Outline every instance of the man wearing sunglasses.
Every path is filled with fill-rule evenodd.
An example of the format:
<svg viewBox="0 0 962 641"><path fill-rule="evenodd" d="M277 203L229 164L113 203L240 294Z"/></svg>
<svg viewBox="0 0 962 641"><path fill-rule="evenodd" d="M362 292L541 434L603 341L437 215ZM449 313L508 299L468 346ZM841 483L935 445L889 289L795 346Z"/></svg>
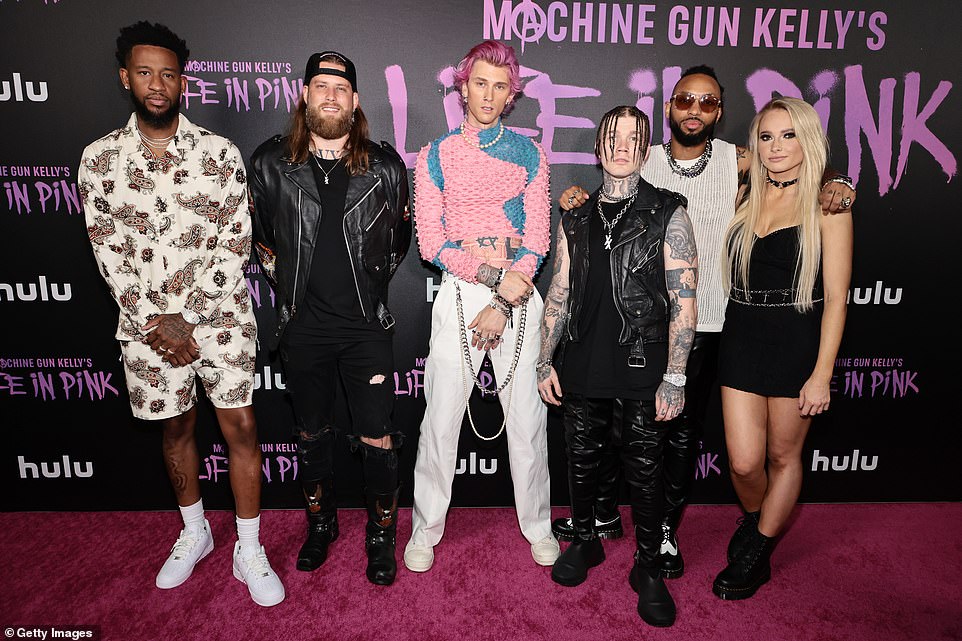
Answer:
<svg viewBox="0 0 962 641"><path fill-rule="evenodd" d="M747 149L714 137L714 130L723 113L723 89L712 67L701 65L684 70L664 108L671 132L670 141L651 149L649 160L641 168L641 177L655 186L682 194L688 199L688 211L694 230L700 265L697 293L698 328L687 362L686 405L680 416L672 422L664 446L665 516L659 562L664 578L680 578L685 566L677 542L676 533L689 492L707 406L715 383L719 339L724 319L725 299L721 279L719 254L725 230L734 213L739 187L748 174L751 162ZM610 451L602 463L595 512L595 529L602 538L619 538L623 532L618 508L619 464L616 454ZM819 201L824 211L835 212L850 210L855 194L851 179L828 171ZM582 206L590 195L576 185L564 192L559 201L565 211ZM575 534L569 517L553 521L552 530L559 539L571 540ZM747 524L757 521L758 513L749 513L744 517Z"/></svg>

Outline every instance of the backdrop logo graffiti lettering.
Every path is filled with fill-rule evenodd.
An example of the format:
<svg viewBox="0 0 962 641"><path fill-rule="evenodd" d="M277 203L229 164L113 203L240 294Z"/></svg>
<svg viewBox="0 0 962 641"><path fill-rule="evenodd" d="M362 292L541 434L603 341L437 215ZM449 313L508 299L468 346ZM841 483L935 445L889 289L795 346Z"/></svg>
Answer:
<svg viewBox="0 0 962 641"><path fill-rule="evenodd" d="M424 368L426 361L426 357L416 357L414 360L414 367L406 371L395 371L393 377L394 377L395 397L405 396L413 398L418 398L423 395L424 383Z"/></svg>
<svg viewBox="0 0 962 641"><path fill-rule="evenodd" d="M498 462L496 458L485 459L480 457L474 452L470 452L467 458L458 458L457 465L455 471L455 475L475 475L479 474L484 475L492 475L497 472Z"/></svg>
<svg viewBox="0 0 962 641"><path fill-rule="evenodd" d="M251 263L246 267L245 272L247 274L246 283L249 295L254 304L255 308L260 308L265 305L272 308L276 306L275 299L275 292L268 282L263 278L258 278L257 275L262 273L260 265L255 263Z"/></svg>
<svg viewBox="0 0 962 641"><path fill-rule="evenodd" d="M84 357L12 357L0 359L0 397L6 396L24 399L39 399L43 401L70 400L100 401L119 397L120 393L113 380L113 376L116 372L119 378L123 376L113 370L95 369L93 359Z"/></svg>
<svg viewBox="0 0 962 641"><path fill-rule="evenodd" d="M48 283L46 275L40 275L35 282L0 283L0 301L5 302L21 301L26 302L33 302L37 301L46 302L54 301L59 302L69 301L72 297L72 288L70 283Z"/></svg>
<svg viewBox="0 0 962 641"><path fill-rule="evenodd" d="M900 287L895 288L884 286L883 281L879 280L872 287L854 287L850 290L847 302L858 305L897 305L901 302L903 289Z"/></svg>
<svg viewBox="0 0 962 641"><path fill-rule="evenodd" d="M282 371L274 371L270 365L263 367L261 371L255 372L254 390L262 389L269 390L275 389L280 390L286 390L286 380Z"/></svg>
<svg viewBox="0 0 962 641"><path fill-rule="evenodd" d="M8 212L20 214L43 213L58 213L77 214L82 212L77 184L68 178L72 175L70 167L64 166L32 165L0 165L0 178L12 178L2 182L3 196Z"/></svg>
<svg viewBox="0 0 962 641"><path fill-rule="evenodd" d="M882 357L869 358L865 357L841 357L836 359L835 370L831 385L831 391L849 398L884 398L899 399L920 394L920 389L917 382L919 372L904 367L904 358Z"/></svg>
<svg viewBox="0 0 962 641"><path fill-rule="evenodd" d="M262 112L281 110L289 113L299 100L303 83L302 78L290 78L283 75L293 73L291 62L283 61L209 60L192 60L187 63L184 76L187 82L187 89L182 95L182 103L185 109L202 105L217 105L240 112L250 112L254 108Z"/></svg>
<svg viewBox="0 0 962 641"><path fill-rule="evenodd" d="M291 481L296 480L298 475L298 465L297 448L295 444L287 442L274 442L270 443L261 443L262 457L262 474L267 483ZM199 479L217 483L229 481L229 458L224 445L220 443L214 443L210 454L203 459Z"/></svg>
<svg viewBox="0 0 962 641"><path fill-rule="evenodd" d="M82 478L89 478L93 476L94 470L92 461L81 462L77 461L71 461L69 455L63 455L59 461L29 461L23 456L17 456L20 479L35 479Z"/></svg>
<svg viewBox="0 0 962 641"><path fill-rule="evenodd" d="M814 449L812 457L811 472L826 471L871 471L877 469L879 456L875 455L870 458L866 455L860 455L860 449L854 449L851 454L837 455L822 454L819 449Z"/></svg>
<svg viewBox="0 0 962 641"><path fill-rule="evenodd" d="M43 81L25 81L20 73L13 72L11 80L5 80L0 81L0 102L6 102L10 101L21 102L27 101L32 102L45 102L48 98L48 91L47 82Z"/></svg>
<svg viewBox="0 0 962 641"><path fill-rule="evenodd" d="M698 46L736 47L750 39L751 46L757 48L826 49L845 49L847 45L862 45L873 52L882 49L885 43L888 17L885 12L760 8L675 5L668 12L666 21L658 22L655 4L592 2L574 2L517 0L483 0L483 38L520 42L522 53L526 46L546 40L550 42L629 44L651 45L663 39L675 47L691 43Z"/></svg>

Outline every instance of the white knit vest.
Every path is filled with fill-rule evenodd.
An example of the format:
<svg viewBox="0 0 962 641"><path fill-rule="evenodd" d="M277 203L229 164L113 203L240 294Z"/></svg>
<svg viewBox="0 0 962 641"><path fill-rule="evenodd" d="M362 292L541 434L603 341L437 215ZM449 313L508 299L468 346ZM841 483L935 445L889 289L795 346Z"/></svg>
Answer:
<svg viewBox="0 0 962 641"><path fill-rule="evenodd" d="M721 280L720 259L721 247L726 229L734 213L738 184L736 146L725 141L712 139L712 158L701 174L694 178L688 178L674 173L668 163L663 145L652 146L648 160L641 170L642 177L654 186L680 193L688 199L688 213L693 225L698 254L699 274L697 294L698 332L720 332L723 326L726 296ZM681 167L691 167L696 161L677 161Z"/></svg>

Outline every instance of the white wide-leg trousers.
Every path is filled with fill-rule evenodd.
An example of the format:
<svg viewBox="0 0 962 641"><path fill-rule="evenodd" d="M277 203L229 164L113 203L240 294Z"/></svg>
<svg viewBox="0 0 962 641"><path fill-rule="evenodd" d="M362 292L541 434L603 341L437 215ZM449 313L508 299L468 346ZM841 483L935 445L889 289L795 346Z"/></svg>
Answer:
<svg viewBox="0 0 962 641"><path fill-rule="evenodd" d="M414 502L410 545L435 547L442 537L455 473L459 436L466 407L466 395L461 373L462 353L457 316L455 282L460 286L465 326L491 301L491 290L484 285L468 283L446 273L433 304L430 349L425 368L425 396L427 405L421 427L414 477ZM500 395L501 404L508 417L505 429L516 508L521 532L530 543L535 543L550 535L550 492L547 459L546 409L538 393L535 366L539 353L540 325L544 304L537 289L527 303L527 316L522 349L512 388L506 388ZM502 346L489 352L498 384L507 376L514 354L517 336L519 309L515 309L513 326L505 326ZM475 375L479 371L484 353L472 347L471 352ZM495 426L478 426L483 435L493 434ZM468 373L468 384L473 386L473 380Z"/></svg>

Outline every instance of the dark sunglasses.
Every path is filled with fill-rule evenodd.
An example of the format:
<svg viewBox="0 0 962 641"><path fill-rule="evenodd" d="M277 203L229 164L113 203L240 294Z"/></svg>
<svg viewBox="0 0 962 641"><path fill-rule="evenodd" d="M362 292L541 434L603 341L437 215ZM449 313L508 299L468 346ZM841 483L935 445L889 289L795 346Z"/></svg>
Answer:
<svg viewBox="0 0 962 641"><path fill-rule="evenodd" d="M671 100L675 108L681 110L689 110L697 99L703 113L713 113L721 104L721 99L711 94L704 94L700 96L688 92L684 93L679 93L672 96Z"/></svg>

